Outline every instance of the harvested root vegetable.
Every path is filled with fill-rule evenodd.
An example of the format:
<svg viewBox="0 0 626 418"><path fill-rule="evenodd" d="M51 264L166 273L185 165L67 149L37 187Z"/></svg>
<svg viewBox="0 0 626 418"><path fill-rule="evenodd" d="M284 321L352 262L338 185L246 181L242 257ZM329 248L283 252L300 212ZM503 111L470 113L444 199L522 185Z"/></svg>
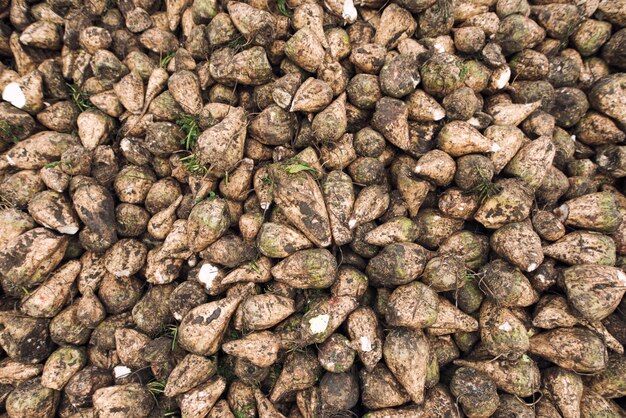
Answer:
<svg viewBox="0 0 626 418"><path fill-rule="evenodd" d="M626 73L625 0L394 0L219 1L215 0L51 1L0 0L0 97L0 407L9 418L67 417L316 418L360 416L369 418L626 417L626 313Z"/></svg>

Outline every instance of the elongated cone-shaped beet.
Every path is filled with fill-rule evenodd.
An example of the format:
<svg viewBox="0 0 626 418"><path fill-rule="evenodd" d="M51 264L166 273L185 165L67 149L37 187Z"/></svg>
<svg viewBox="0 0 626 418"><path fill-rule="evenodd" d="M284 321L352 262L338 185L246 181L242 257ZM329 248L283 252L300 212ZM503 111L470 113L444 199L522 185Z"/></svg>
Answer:
<svg viewBox="0 0 626 418"><path fill-rule="evenodd" d="M187 354L173 369L168 378L164 391L165 396L172 397L188 391L204 382L214 374L216 370L216 363L203 356L192 354Z"/></svg>
<svg viewBox="0 0 626 418"><path fill-rule="evenodd" d="M332 297L321 302L308 311L302 318L301 327L300 326L302 340L304 344L321 343L325 341L344 321L351 312L358 307L358 303L355 298L348 296Z"/></svg>
<svg viewBox="0 0 626 418"><path fill-rule="evenodd" d="M375 43L382 45L390 49L395 48L402 39L411 37L415 31L417 25L411 13L396 4L386 7L382 14L379 28L376 32L374 39Z"/></svg>
<svg viewBox="0 0 626 418"><path fill-rule="evenodd" d="M371 372L383 356L382 349L383 345L382 332L378 325L378 321L375 313L370 307L359 307L348 316L347 323L347 329L351 342L352 347L356 350L365 368Z"/></svg>
<svg viewBox="0 0 626 418"><path fill-rule="evenodd" d="M601 338L594 333L588 330L580 328L561 328L552 330L533 336L530 340L530 352L540 356L566 369L579 373L594 373L602 370L607 366L608 357L606 348Z"/></svg>
<svg viewBox="0 0 626 418"><path fill-rule="evenodd" d="M626 124L626 106L622 100L625 89L624 84L626 81L626 74L622 73L615 73L601 78L597 83L595 83L589 93L589 101L594 108L615 119L623 125Z"/></svg>
<svg viewBox="0 0 626 418"><path fill-rule="evenodd" d="M72 235L79 231L78 221L73 211L70 203L62 194L49 190L38 193L34 196L29 203L29 212L35 221L48 228L57 230L58 232Z"/></svg>
<svg viewBox="0 0 626 418"><path fill-rule="evenodd" d="M139 383L129 383L129 384L110 386L97 389L93 395L93 403L96 416L120 417L123 416L147 416L150 412L154 404L154 400L147 388Z"/></svg>
<svg viewBox="0 0 626 418"><path fill-rule="evenodd" d="M206 417L213 406L220 397L226 388L226 380L220 376L214 376L208 381L181 395L179 402L181 415L192 418L199 418Z"/></svg>
<svg viewBox="0 0 626 418"><path fill-rule="evenodd" d="M202 98L200 88L200 81L195 73L187 70L183 70L172 74L167 83L168 90L174 99L183 109L187 113L194 115L196 115L202 111Z"/></svg>
<svg viewBox="0 0 626 418"><path fill-rule="evenodd" d="M329 173L322 184L322 191L329 216L331 230L334 241L336 245L344 245L352 241L353 233L349 226L349 219L352 213L355 199L352 181L348 175L341 171L336 170Z"/></svg>
<svg viewBox="0 0 626 418"><path fill-rule="evenodd" d="M569 200L553 211L566 225L600 232L611 233L617 230L622 220L613 194L609 192L597 192L588 194Z"/></svg>
<svg viewBox="0 0 626 418"><path fill-rule="evenodd" d="M494 125L511 126L517 126L522 122L532 113L540 107L542 101L536 101L536 102L524 104L512 104L503 103L497 104L489 109L489 114L492 116Z"/></svg>
<svg viewBox="0 0 626 418"><path fill-rule="evenodd" d="M68 245L67 236L59 236L44 228L36 228L28 231L8 242L0 251L0 270L2 287L5 293L15 296L22 296L24 288L30 288L41 281L50 272L56 267L61 260Z"/></svg>
<svg viewBox="0 0 626 418"><path fill-rule="evenodd" d="M58 269L44 282L35 290L30 293L27 298L22 303L20 309L23 313L33 317L43 317L52 318L60 311L70 298L72 290L72 285L80 272L81 266L80 262L73 259Z"/></svg>
<svg viewBox="0 0 626 418"><path fill-rule="evenodd" d="M139 75L135 72L130 72L114 85L113 89L121 103L128 111L135 114L139 114L142 110L144 106L144 88L143 81Z"/></svg>
<svg viewBox="0 0 626 418"><path fill-rule="evenodd" d="M402 242L412 242L417 238L418 232L417 226L415 224L411 219L404 217L396 217L385 223L366 233L364 240L369 244L380 246L385 246L393 243Z"/></svg>
<svg viewBox="0 0 626 418"><path fill-rule="evenodd" d="M518 128L511 126L499 126L493 125L484 130L484 135L495 143L499 145L500 149L497 151L490 154L489 157L494 165L494 172L499 173L517 153L523 145L526 138L523 132Z"/></svg>
<svg viewBox="0 0 626 418"><path fill-rule="evenodd" d="M430 335L443 335L461 332L473 332L478 330L478 322L472 317L468 315L454 305L445 298L439 297L439 302L436 321L427 328Z"/></svg>
<svg viewBox="0 0 626 418"><path fill-rule="evenodd" d="M571 267L563 271L563 283L570 305L585 318L591 321L602 320L612 313L618 306L626 289L626 275L621 269L610 266L585 264Z"/></svg>
<svg viewBox="0 0 626 418"><path fill-rule="evenodd" d="M254 42L261 45L269 45L272 41L275 35L276 29L276 20L274 16L267 11L255 8L245 3L239 2L232 2L227 5L228 12L232 20L234 25L241 34L250 42Z"/></svg>
<svg viewBox="0 0 626 418"><path fill-rule="evenodd" d="M76 190L73 197L73 205L76 212L81 220L89 230L101 237L109 246L117 241L117 234L115 228L111 228L111 225L115 225L115 219L114 202L112 196L104 187L97 185L85 185Z"/></svg>
<svg viewBox="0 0 626 418"><path fill-rule="evenodd" d="M43 365L39 364L27 364L12 360L9 358L4 358L0 364L0 373L2 384L7 384L16 385L21 382L31 379L40 375L43 369Z"/></svg>
<svg viewBox="0 0 626 418"><path fill-rule="evenodd" d="M270 271L271 267L271 261L266 257L260 257L254 262L250 262L249 264L236 268L226 275L221 281L223 285L243 282L264 283L270 281L271 277Z"/></svg>
<svg viewBox="0 0 626 418"><path fill-rule="evenodd" d="M615 264L616 258L616 253L615 244L612 238L598 233L582 231L576 231L566 235L558 241L543 248L544 255L548 256L560 261L571 265L582 264L599 264L611 266Z"/></svg>
<svg viewBox="0 0 626 418"><path fill-rule="evenodd" d="M65 151L74 146L80 145L80 140L77 136L59 133L52 131L44 131L32 135L16 144L5 154L8 164L17 168L24 169L37 169L42 168L48 163L58 160Z"/></svg>
<svg viewBox="0 0 626 418"><path fill-rule="evenodd" d="M412 172L413 168L409 166L409 161L401 162L397 159L392 165L391 170L394 182L400 194L406 205L410 216L414 217L418 215L418 211L425 200L429 191L432 189L432 185L427 181L415 178ZM408 159L410 160L412 164L412 159Z"/></svg>
<svg viewBox="0 0 626 418"><path fill-rule="evenodd" d="M47 360L44 366L41 382L42 386L58 390L62 390L71 377L86 365L87 359L84 348L67 346L68 347L62 347L53 352Z"/></svg>
<svg viewBox="0 0 626 418"><path fill-rule="evenodd" d="M382 185L371 185L363 188L358 194L354 203L352 215L349 221L349 227L354 228L358 225L373 221L381 216L386 211L389 206L390 198L387 187Z"/></svg>
<svg viewBox="0 0 626 418"><path fill-rule="evenodd" d="M623 380L626 372L626 358L622 355L609 354L609 361L606 370L590 377L586 381L587 387L603 397L610 398L618 398L623 397L626 392L626 382Z"/></svg>
<svg viewBox="0 0 626 418"><path fill-rule="evenodd" d="M185 315L181 322L178 332L178 340L181 346L188 351L195 354L208 356L213 354L218 351L222 337L229 323L231 317L242 300L242 296L231 296L223 299L198 306Z"/></svg>
<svg viewBox="0 0 626 418"><path fill-rule="evenodd" d="M278 401L286 395L291 392L303 390L313 386L317 381L320 370L319 363L316 356L309 351L300 352L296 351L289 354L286 359L283 368L272 389L269 399L273 402Z"/></svg>
<svg viewBox="0 0 626 418"><path fill-rule="evenodd" d="M305 235L314 244L321 247L330 246L332 239L329 218L320 188L318 184L308 171L310 167L296 160L289 160L284 163L275 165L270 168L270 175L273 181L274 201L280 208L289 221Z"/></svg>
<svg viewBox="0 0 626 418"><path fill-rule="evenodd" d="M421 177L433 182L439 186L446 186L453 180L456 169L456 164L449 154L440 150L435 149L428 152L421 157L413 169L414 173Z"/></svg>
<svg viewBox="0 0 626 418"><path fill-rule="evenodd" d="M481 305L480 316L480 328L481 342L490 355L495 356L499 356L505 354L523 354L529 349L529 340L526 328L522 322L507 308L500 307L490 301L486 301Z"/></svg>
<svg viewBox="0 0 626 418"><path fill-rule="evenodd" d="M306 237L296 230L285 225L276 223L266 222L261 227L257 236L257 246L260 253L271 258L285 258L297 251L309 248L313 245Z"/></svg>
<svg viewBox="0 0 626 418"><path fill-rule="evenodd" d="M279 323L292 314L295 310L295 305L293 299L283 296L266 293L267 294L253 295L246 299L241 305L237 313L236 324L240 321L240 328L244 330L261 330L269 328Z"/></svg>
<svg viewBox="0 0 626 418"><path fill-rule="evenodd" d="M512 176L519 177L533 188L538 188L542 183L548 169L551 165L556 152L556 148L553 143L551 137L547 136L542 136L521 148L520 150L507 165L504 169L504 173Z"/></svg>
<svg viewBox="0 0 626 418"><path fill-rule="evenodd" d="M523 271L528 272L534 271L543 261L544 256L541 246L541 240L532 227L531 222L527 220L523 222L511 223L504 226L495 231L490 238L490 242L493 250L499 255ZM510 245L513 242L520 244L515 246Z"/></svg>
<svg viewBox="0 0 626 418"><path fill-rule="evenodd" d="M311 249L296 252L279 263L271 269L272 276L278 281L299 289L316 288L326 288L331 286L335 279L337 264L335 257L327 250L323 249Z"/></svg>
<svg viewBox="0 0 626 418"><path fill-rule="evenodd" d="M426 375L430 353L430 349L428 341L421 331L417 331L406 328L397 328L390 331L386 336L383 348L383 353L386 364L404 388L413 402L420 405L424 400L424 394Z"/></svg>
<svg viewBox="0 0 626 418"><path fill-rule="evenodd" d="M500 190L497 194L486 198L474 216L474 219L487 228L495 229L512 222L519 222L527 218L532 207L533 201L533 193L526 183L518 179L502 179L495 182L496 188Z"/></svg>
<svg viewBox="0 0 626 418"><path fill-rule="evenodd" d="M316 72L323 60L324 56L324 49L315 32L310 27L303 27L290 37L285 46L285 55L298 66L308 72Z"/></svg>
<svg viewBox="0 0 626 418"><path fill-rule="evenodd" d="M247 126L246 112L241 108L230 108L225 117L218 123L203 132L198 138L196 152L202 164L209 165L210 172L217 177L223 177L225 172L232 169L243 157Z"/></svg>
<svg viewBox="0 0 626 418"><path fill-rule="evenodd" d="M498 407L500 403L495 383L485 375L476 370L469 367L461 367L455 371L450 384L450 388L452 395L456 397L466 415L471 418L477 418L488 417L492 415Z"/></svg>
<svg viewBox="0 0 626 418"><path fill-rule="evenodd" d="M303 3L295 9L292 19L292 25L296 31L304 27L308 27L315 35L325 50L329 47L328 42L324 33L323 23L324 19L324 12L322 7L316 3Z"/></svg>
<svg viewBox="0 0 626 418"><path fill-rule="evenodd" d="M580 417L580 404L583 393L583 382L581 376L571 371L558 367L554 367L543 371L543 383L548 396L559 409L564 418L571 418Z"/></svg>
<svg viewBox="0 0 626 418"><path fill-rule="evenodd" d="M201 251L220 238L227 230L231 222L230 212L226 200L218 198L216 199L205 199L194 206L189 216L186 227L188 244L189 249L195 252Z"/></svg>
<svg viewBox="0 0 626 418"><path fill-rule="evenodd" d="M409 243L395 243L387 246L377 255L369 261L366 272L372 284L377 287L392 287L408 283L416 279L422 272L426 264L429 254L424 248L417 244Z"/></svg>
<svg viewBox="0 0 626 418"><path fill-rule="evenodd" d="M312 133L315 138L322 142L334 142L340 139L346 131L347 126L346 105L346 93L343 93L323 110L314 117L311 125Z"/></svg>
<svg viewBox="0 0 626 418"><path fill-rule="evenodd" d="M411 146L411 141L409 133L408 116L408 109L405 103L400 100L388 97L384 97L376 103L376 109L372 118L372 126L378 131L391 143L401 149L408 150Z"/></svg>
<svg viewBox="0 0 626 418"><path fill-rule="evenodd" d="M408 108L408 113L409 120L415 121L426 122L437 121L442 119L446 116L444 108L433 98L422 90L418 89L408 96L406 101Z"/></svg>
<svg viewBox="0 0 626 418"><path fill-rule="evenodd" d="M294 112L299 111L312 113L320 111L330 104L333 98L333 91L329 85L322 80L311 77L302 83L295 94L289 111Z"/></svg>
<svg viewBox="0 0 626 418"><path fill-rule="evenodd" d="M401 405L411 400L402 386L384 364L379 364L372 370L361 370L360 375L362 386L362 400L364 405L369 409L377 409L393 407Z"/></svg>
<svg viewBox="0 0 626 418"><path fill-rule="evenodd" d="M415 329L419 329L428 327L436 321L438 311L439 299L435 291L418 281L396 288L392 293L389 299L386 314L386 320L389 325L401 327L407 327Z"/></svg>
<svg viewBox="0 0 626 418"><path fill-rule="evenodd" d="M241 339L227 342L223 344L222 349L225 353L248 360L253 364L259 367L268 367L275 363L277 359L277 355L280 347L278 338L269 331L258 332L247 335Z"/></svg>
<svg viewBox="0 0 626 418"><path fill-rule="evenodd" d="M520 397L527 397L539 390L541 382L541 375L537 365L528 355L523 355L519 359L513 360L455 360L454 364L461 366L465 366L470 367L487 375L495 382L499 389Z"/></svg>
<svg viewBox="0 0 626 418"><path fill-rule="evenodd" d="M175 221L177 220L176 215L176 211L183 199L183 196L179 196L175 201L166 208L156 213L149 221L147 226L147 230L151 237L157 240L161 240L165 239L171 230Z"/></svg>
<svg viewBox="0 0 626 418"><path fill-rule="evenodd" d="M481 288L489 298L501 305L509 307L523 307L528 306L536 302L537 296L529 281L518 268L503 260L494 260L485 266L480 272L481 280L480 284Z"/></svg>
<svg viewBox="0 0 626 418"><path fill-rule="evenodd" d="M437 145L439 149L454 157L458 157L463 155L475 153L496 152L500 150L500 146L496 143L487 138L466 122L462 121L452 121L444 126L439 133L437 139Z"/></svg>

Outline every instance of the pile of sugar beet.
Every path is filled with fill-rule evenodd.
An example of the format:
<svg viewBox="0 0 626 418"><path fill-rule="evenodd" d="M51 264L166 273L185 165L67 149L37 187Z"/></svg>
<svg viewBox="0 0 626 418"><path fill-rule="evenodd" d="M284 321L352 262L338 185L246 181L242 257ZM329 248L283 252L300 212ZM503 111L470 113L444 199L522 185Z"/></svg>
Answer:
<svg viewBox="0 0 626 418"><path fill-rule="evenodd" d="M0 418L177 417L185 418L480 417L626 418L626 201L626 0L55 0L0 0L0 394Z"/></svg>

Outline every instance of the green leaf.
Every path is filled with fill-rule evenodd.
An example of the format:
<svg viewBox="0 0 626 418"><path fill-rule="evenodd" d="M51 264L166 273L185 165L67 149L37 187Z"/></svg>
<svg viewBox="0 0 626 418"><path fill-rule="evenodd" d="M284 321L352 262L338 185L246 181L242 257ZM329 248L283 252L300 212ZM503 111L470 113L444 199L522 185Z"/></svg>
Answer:
<svg viewBox="0 0 626 418"><path fill-rule="evenodd" d="M285 171L289 174L295 174L303 171L307 171L312 173L316 173L315 169L305 164L297 163L292 163L294 164L289 164L284 167Z"/></svg>
<svg viewBox="0 0 626 418"><path fill-rule="evenodd" d="M194 115L186 114L179 114L176 119L176 123L182 130L184 135L180 141L186 150L190 150L195 147L198 138L201 132L198 122L198 117Z"/></svg>
<svg viewBox="0 0 626 418"><path fill-rule="evenodd" d="M171 52L161 59L160 63L160 67L162 68L166 68L175 55L175 52Z"/></svg>
<svg viewBox="0 0 626 418"><path fill-rule="evenodd" d="M180 159L187 171L191 174L195 175L204 176L208 172L208 168L200 163L200 161L196 154L192 154L189 155Z"/></svg>
<svg viewBox="0 0 626 418"><path fill-rule="evenodd" d="M82 112L90 108L93 108L93 104L89 101L89 95L81 90L76 84L66 83L67 86L70 91L71 97L78 109Z"/></svg>
<svg viewBox="0 0 626 418"><path fill-rule="evenodd" d="M289 10L285 0L276 0L276 3L279 10L282 14L288 17L290 17L292 14L290 10Z"/></svg>

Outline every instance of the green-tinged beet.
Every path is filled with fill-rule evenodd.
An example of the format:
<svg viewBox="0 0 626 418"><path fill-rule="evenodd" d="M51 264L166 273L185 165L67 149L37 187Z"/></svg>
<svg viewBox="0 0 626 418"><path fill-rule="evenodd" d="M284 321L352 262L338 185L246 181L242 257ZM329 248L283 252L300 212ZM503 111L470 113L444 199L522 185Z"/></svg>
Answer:
<svg viewBox="0 0 626 418"><path fill-rule="evenodd" d="M579 373L593 373L603 370L606 366L608 359L606 348L603 341L593 332L579 328L559 328L533 336L530 340L530 352L551 361L564 368Z"/></svg>

